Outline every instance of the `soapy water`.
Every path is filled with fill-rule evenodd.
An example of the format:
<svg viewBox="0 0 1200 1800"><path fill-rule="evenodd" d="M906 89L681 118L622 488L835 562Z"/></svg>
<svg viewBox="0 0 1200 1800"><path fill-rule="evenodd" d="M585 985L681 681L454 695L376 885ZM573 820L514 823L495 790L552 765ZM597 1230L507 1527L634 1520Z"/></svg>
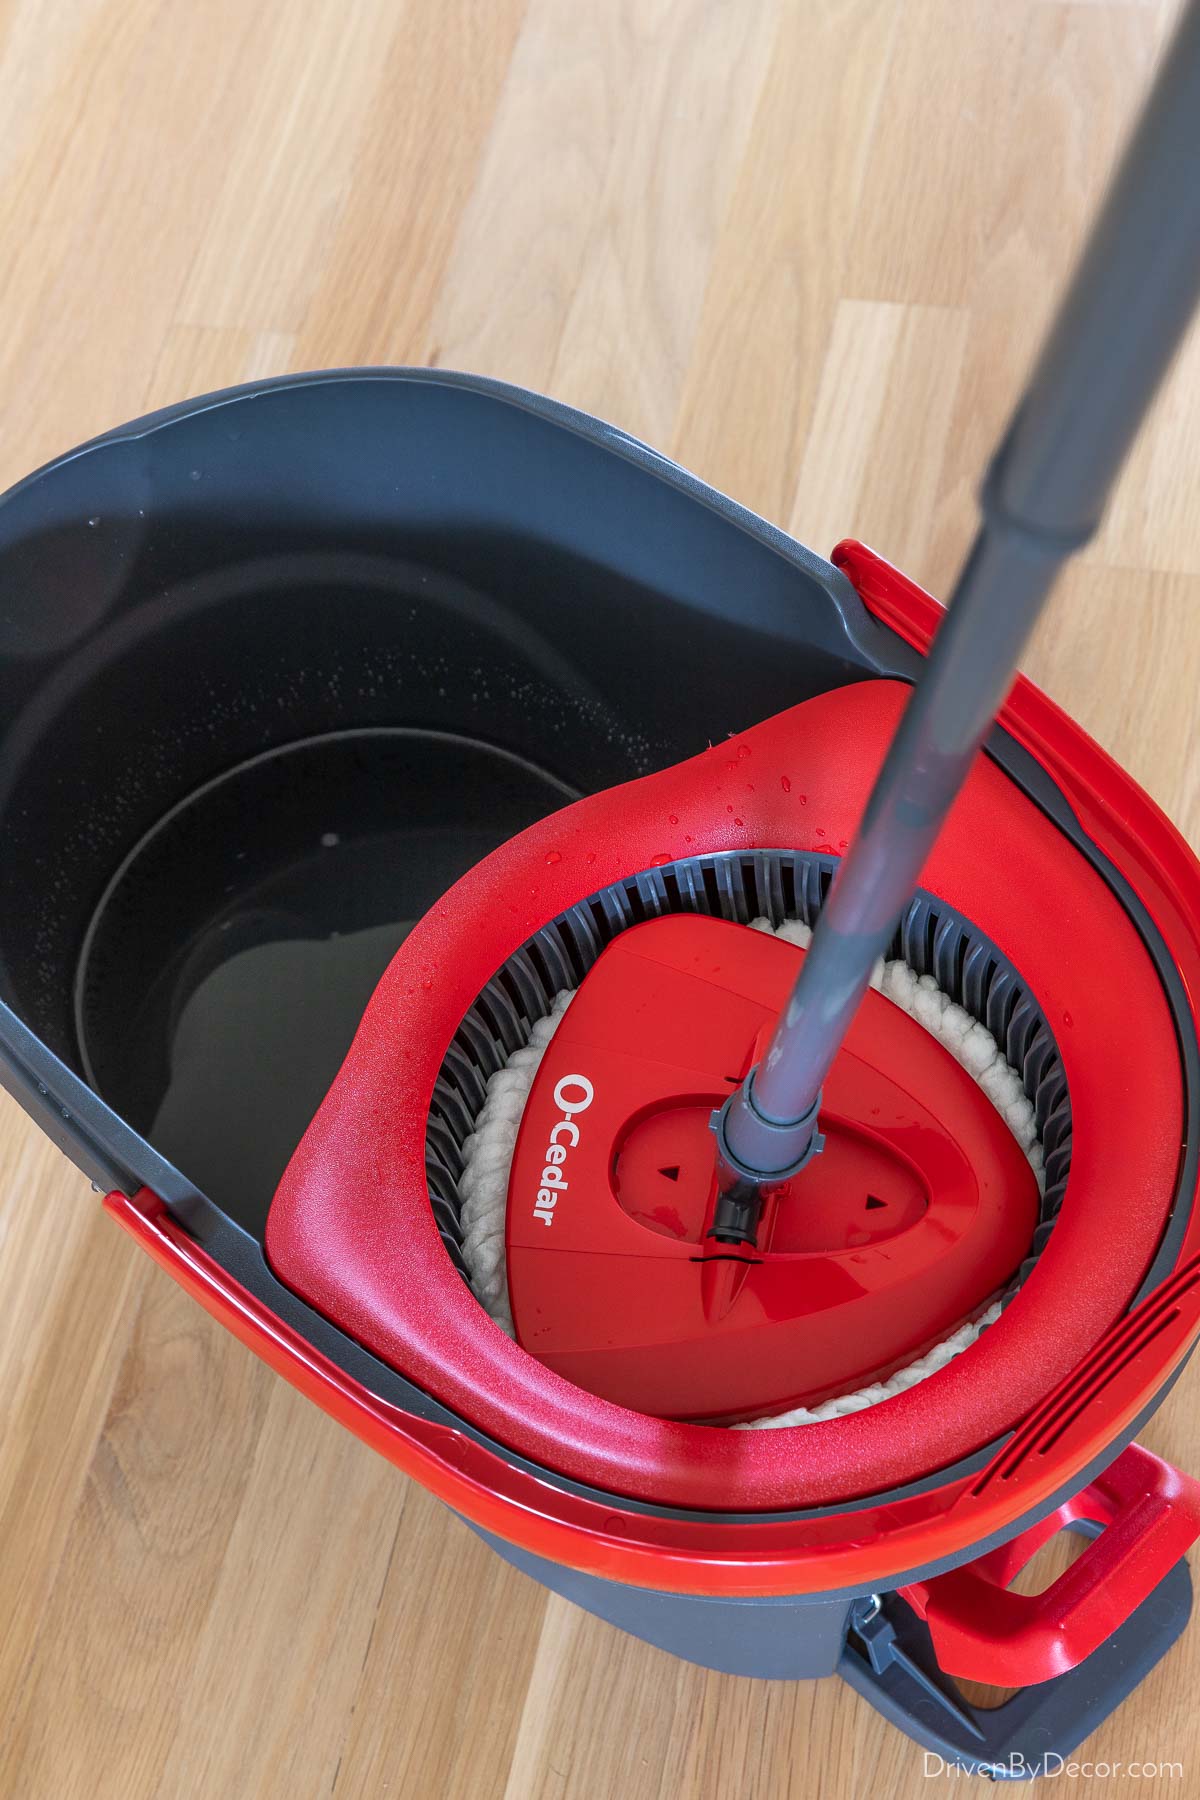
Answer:
<svg viewBox="0 0 1200 1800"><path fill-rule="evenodd" d="M257 1235L285 1165L338 1071L375 984L413 925L460 875L525 826L576 797L558 778L493 748L444 734L384 730L311 740L243 765L185 802L138 847L103 898L86 943L77 986L77 1032L91 1083L153 1146L226 1212Z"/></svg>

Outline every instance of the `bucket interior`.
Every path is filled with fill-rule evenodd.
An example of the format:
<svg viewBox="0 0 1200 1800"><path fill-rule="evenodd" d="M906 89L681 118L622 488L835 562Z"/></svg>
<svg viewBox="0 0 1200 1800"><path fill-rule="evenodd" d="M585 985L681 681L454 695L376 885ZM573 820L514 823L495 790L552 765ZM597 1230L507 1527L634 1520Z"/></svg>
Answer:
<svg viewBox="0 0 1200 1800"><path fill-rule="evenodd" d="M37 1038L228 1215L257 1232L286 1161L338 1069L373 986L409 927L467 867L526 825L578 796L676 760L788 704L876 668L848 632L840 576L800 562L679 485L668 465L473 385L381 374L268 386L167 414L52 466L0 502L0 997Z"/></svg>
<svg viewBox="0 0 1200 1800"><path fill-rule="evenodd" d="M445 732L373 727L300 740L242 763L189 795L143 838L115 874L91 919L77 968L74 1024L81 1063L91 1086L218 1204L256 1227L289 1156L337 1071L372 989L411 925L467 867L538 816L573 797L572 790L547 771L487 744Z"/></svg>

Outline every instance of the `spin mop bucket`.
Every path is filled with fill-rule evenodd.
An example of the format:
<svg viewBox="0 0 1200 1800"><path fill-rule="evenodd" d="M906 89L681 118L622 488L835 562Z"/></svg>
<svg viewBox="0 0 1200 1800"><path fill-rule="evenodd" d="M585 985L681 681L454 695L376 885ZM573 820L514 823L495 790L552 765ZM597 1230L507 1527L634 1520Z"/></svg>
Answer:
<svg viewBox="0 0 1200 1800"><path fill-rule="evenodd" d="M936 605L869 551L847 543L829 565L608 428L529 395L439 374L368 372L237 390L131 426L47 468L0 506L4 622L0 944L5 1084L98 1185L115 1217L212 1312L284 1375L560 1592L652 1642L717 1668L772 1677L840 1673L922 1742L972 1762L1069 1749L1136 1683L1183 1627L1191 1600L1183 1552L1200 1529L1197 1487L1130 1443L1183 1364L1200 1316L1194 1133L1200 877L1185 845L1134 783L1032 686L1019 681L895 946L1003 1037L1037 1107L1056 1219L1019 1294L975 1349L887 1407L781 1435L668 1423L592 1397L519 1350L486 1317L459 1273L455 1171L483 1079L547 1004L629 925L666 913L813 918L937 618ZM430 894L401 884L446 881L496 839L576 792L696 749L715 747L635 788L586 800L519 841L536 879L515 883L511 848L482 863L407 938L375 993L339 1076L366 995ZM1061 1587L1019 1598L1004 1583L1065 1520L1107 1524ZM305 1068L245 1053L283 993L300 987ZM1023 1688L998 1711L971 1710L938 1667ZM271 1211L271 1196L324 1088L338 1077ZM245 1006L204 1005L245 977ZM330 981L354 976L361 990L330 1006ZM424 661L438 680L384 681Z"/></svg>
<svg viewBox="0 0 1200 1800"><path fill-rule="evenodd" d="M948 816L895 913L853 950L879 992L851 990L804 1153L784 1177L724 1186L722 1122L752 1084L845 914L848 876L881 813L870 795L954 649L936 602L870 550L846 540L826 562L620 432L535 395L443 372L361 370L237 388L137 422L58 460L0 501L0 1078L100 1188L116 1221L239 1339L546 1585L648 1642L715 1670L786 1679L839 1674L919 1743L966 1767L1031 1774L1074 1749L1164 1655L1191 1612L1185 1552L1200 1534L1200 1486L1133 1442L1180 1372L1200 1330L1200 1219L1196 1218L1200 865L1147 795L1047 698L1018 678L967 774L940 785ZM949 618L967 641L988 578L1006 595L986 648L999 684L1064 551L1095 523L1088 507L1065 535L1030 520L1018 479L1053 381L1041 381L992 472L985 531ZM1084 489L1104 488L1186 317L1200 269L1176 270L1113 416L1090 421ZM1076 1563L1040 1595L1011 1591L1018 1571L1061 1528L1087 1540ZM489 1112L519 1082L501 1174L479 1160ZM1094 367L1096 323L1073 290L1067 335ZM1019 1690L994 1710L970 1705L955 1678ZM1200 11L1176 65L1200 84ZM1071 497L1045 470L1030 491L1052 513ZM1169 69L1146 129L1197 111L1171 106Z"/></svg>

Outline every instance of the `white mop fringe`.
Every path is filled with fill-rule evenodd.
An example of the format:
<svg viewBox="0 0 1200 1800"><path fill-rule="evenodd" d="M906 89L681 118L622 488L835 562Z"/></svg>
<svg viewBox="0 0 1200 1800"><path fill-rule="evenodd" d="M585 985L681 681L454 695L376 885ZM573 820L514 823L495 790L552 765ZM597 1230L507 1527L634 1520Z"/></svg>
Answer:
<svg viewBox="0 0 1200 1800"><path fill-rule="evenodd" d="M556 996L549 1013L534 1025L530 1038L488 1082L485 1103L463 1149L463 1172L459 1182L462 1253L476 1297L496 1323L514 1337L506 1274L505 1229L509 1175L520 1121L540 1062L575 991L567 989ZM1044 1160L1032 1106L1019 1076L1003 1056L992 1034L937 987L931 975L918 976L901 960L879 961L870 983L933 1034L970 1073L1007 1124L1031 1164L1040 1189L1044 1190ZM1000 1314L996 1301L977 1319L966 1323L920 1358L883 1381L808 1408L802 1407L746 1423L734 1429L771 1429L819 1422L871 1407L920 1383L966 1350ZM807 949L813 930L801 921L789 921L775 929L762 917L750 926Z"/></svg>
<svg viewBox="0 0 1200 1800"><path fill-rule="evenodd" d="M528 1044L514 1052L506 1066L489 1078L485 1101L472 1132L463 1145L463 1171L458 1184L463 1256L474 1293L489 1315L511 1336L515 1337L506 1274L505 1227L509 1177L519 1125L538 1067L575 990L563 990L555 998L550 1012L534 1024Z"/></svg>

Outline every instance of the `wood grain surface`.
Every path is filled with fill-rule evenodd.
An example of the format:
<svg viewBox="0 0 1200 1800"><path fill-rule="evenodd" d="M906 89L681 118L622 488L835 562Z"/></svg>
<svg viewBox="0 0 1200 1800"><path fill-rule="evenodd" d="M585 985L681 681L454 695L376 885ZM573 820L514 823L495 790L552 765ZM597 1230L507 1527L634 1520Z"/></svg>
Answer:
<svg viewBox="0 0 1200 1800"><path fill-rule="evenodd" d="M257 375L356 362L439 363L537 386L640 435L822 550L852 531L945 593L972 528L975 486L1169 25L1170 4L1043 0L0 0L0 482L149 407ZM19 1797L276 1796L662 1797L929 1796L919 1754L838 1682L794 1686L719 1678L656 1653L568 1606L502 1565L455 1519L273 1378L106 1223L88 1186L6 1101L0 1116L0 1794ZM1192 338L1144 433L1102 534L1066 579L1025 664L1200 842L1200 337ZM1182 1775L1095 1777L1089 1793L1200 1795L1200 1627L1194 1628L1086 1751L1097 1760L1182 1762ZM1151 1448L1200 1471L1199 1376L1188 1374L1144 1435Z"/></svg>

